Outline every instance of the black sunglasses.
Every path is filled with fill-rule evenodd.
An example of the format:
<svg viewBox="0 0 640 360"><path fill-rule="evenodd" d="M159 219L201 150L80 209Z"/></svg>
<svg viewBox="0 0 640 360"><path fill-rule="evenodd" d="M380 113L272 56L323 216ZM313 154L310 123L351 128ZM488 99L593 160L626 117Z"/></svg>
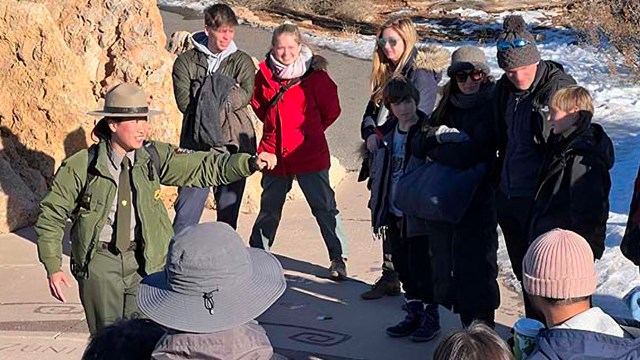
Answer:
<svg viewBox="0 0 640 360"><path fill-rule="evenodd" d="M485 75L482 71L477 70L473 70L471 71L464 71L456 72L454 76L456 81L460 83L463 83L467 81L467 78L472 78L470 79L476 82L479 81L483 79Z"/></svg>

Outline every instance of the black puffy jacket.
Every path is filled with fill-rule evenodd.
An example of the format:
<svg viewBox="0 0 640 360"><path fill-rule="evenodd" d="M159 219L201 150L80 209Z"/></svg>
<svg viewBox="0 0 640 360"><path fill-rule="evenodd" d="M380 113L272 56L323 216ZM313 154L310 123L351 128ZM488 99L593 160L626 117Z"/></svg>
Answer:
<svg viewBox="0 0 640 360"><path fill-rule="evenodd" d="M614 150L612 142L600 125L591 123L591 114L587 112L581 113L582 125L566 138L554 135L549 138L547 153L538 183L530 224L530 242L542 234L555 228L560 228L573 231L584 237L589 243L596 259L601 257L605 247L604 243L609 209L609 194L611 186L610 171L614 163Z"/></svg>

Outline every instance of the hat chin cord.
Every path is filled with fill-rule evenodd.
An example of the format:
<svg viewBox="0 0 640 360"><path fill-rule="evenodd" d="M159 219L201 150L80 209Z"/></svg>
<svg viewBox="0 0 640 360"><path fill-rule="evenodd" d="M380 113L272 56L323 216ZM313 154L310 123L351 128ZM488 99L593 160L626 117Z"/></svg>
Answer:
<svg viewBox="0 0 640 360"><path fill-rule="evenodd" d="M205 308L209 311L210 315L214 315L214 311L215 303L213 297L213 293L217 292L219 290L217 289L216 289L209 292L207 292L203 293L204 305Z"/></svg>

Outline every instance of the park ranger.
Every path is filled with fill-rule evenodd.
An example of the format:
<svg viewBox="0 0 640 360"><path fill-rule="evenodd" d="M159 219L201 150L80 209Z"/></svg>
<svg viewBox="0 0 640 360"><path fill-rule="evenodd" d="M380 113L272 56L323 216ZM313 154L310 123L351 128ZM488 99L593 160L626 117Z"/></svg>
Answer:
<svg viewBox="0 0 640 360"><path fill-rule="evenodd" d="M57 172L50 191L41 202L41 211L36 226L39 259L45 267L52 296L65 303L62 285L69 287L70 283L61 268L62 264L63 235L67 219L71 218L71 271L78 282L80 296L90 331L93 335L104 326L120 318L137 316L136 298L137 286L144 275L162 270L173 233L171 222L160 198L160 185L206 187L234 182L262 169L267 164L258 157L240 153L232 155L220 152L183 152L169 144L145 140L148 133L148 117L162 112L148 108L146 95L138 86L125 83L113 87L105 96L104 109L88 113L101 118L92 132L98 143L73 155L64 161Z"/></svg>

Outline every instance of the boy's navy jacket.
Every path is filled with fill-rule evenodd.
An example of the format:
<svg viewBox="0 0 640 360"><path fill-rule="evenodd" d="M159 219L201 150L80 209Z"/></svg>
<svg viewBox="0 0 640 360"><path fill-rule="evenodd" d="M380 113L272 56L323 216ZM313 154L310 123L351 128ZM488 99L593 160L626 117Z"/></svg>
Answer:
<svg viewBox="0 0 640 360"><path fill-rule="evenodd" d="M622 338L590 331L570 329L552 329L543 331L536 339L536 346L532 354L528 356L525 360L547 360L588 359L592 360L601 359L640 359L640 323L634 320L620 319L615 319L618 324L632 337Z"/></svg>
<svg viewBox="0 0 640 360"><path fill-rule="evenodd" d="M368 186L371 192L370 200L368 205L371 211L372 225L374 232L378 232L381 227L388 226L387 219L389 212L389 197L391 170L391 161L393 145L393 138L398 120L392 115L387 123L392 130L385 134L378 142L378 147L374 153L369 157L370 161L370 172ZM409 129L405 150L404 167L406 168L408 162L411 155L410 147L411 139L419 127L422 122L427 121L427 115L418 110L419 121Z"/></svg>
<svg viewBox="0 0 640 360"><path fill-rule="evenodd" d="M596 259L601 257L605 247L606 226L609 210L609 194L611 185L610 170L615 162L613 143L600 125L591 122L591 112L581 112L581 125L565 138L552 134L548 140L548 148L539 181L531 216L529 240L532 241L540 235L555 228L560 228L573 231L584 237L589 243Z"/></svg>

